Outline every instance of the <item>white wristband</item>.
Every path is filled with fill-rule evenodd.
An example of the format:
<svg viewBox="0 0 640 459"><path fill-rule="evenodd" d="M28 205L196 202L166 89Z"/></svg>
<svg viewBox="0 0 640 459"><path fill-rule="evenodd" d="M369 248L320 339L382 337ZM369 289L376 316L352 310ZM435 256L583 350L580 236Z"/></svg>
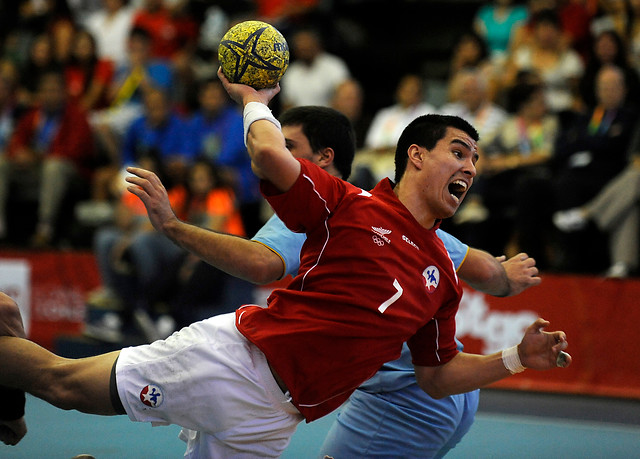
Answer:
<svg viewBox="0 0 640 459"><path fill-rule="evenodd" d="M520 360L518 352L518 345L502 350L502 360L505 367L512 374L523 372L527 367L523 366Z"/></svg>
<svg viewBox="0 0 640 459"><path fill-rule="evenodd" d="M247 144L247 138L249 129L252 123L259 120L267 120L274 124L279 129L281 129L281 125L277 119L272 114L271 110L265 105L259 102L250 102L245 105L243 113L244 139L245 147Z"/></svg>

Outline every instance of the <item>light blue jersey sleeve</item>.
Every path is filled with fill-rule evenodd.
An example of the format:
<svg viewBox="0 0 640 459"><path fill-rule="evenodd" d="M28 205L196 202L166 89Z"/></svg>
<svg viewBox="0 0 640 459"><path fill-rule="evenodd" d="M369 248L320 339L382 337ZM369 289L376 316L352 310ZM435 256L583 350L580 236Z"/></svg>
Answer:
<svg viewBox="0 0 640 459"><path fill-rule="evenodd" d="M295 276L299 270L300 262L300 252L306 239L306 234L293 232L287 228L281 220L274 214L260 230L254 235L253 240L262 244L269 248L281 258L285 266L283 278L289 274Z"/></svg>
<svg viewBox="0 0 640 459"><path fill-rule="evenodd" d="M459 240L453 236L441 229L437 229L436 233L443 242L448 253L450 257L454 264L456 270L458 270L466 258L469 250L469 246L463 243Z"/></svg>

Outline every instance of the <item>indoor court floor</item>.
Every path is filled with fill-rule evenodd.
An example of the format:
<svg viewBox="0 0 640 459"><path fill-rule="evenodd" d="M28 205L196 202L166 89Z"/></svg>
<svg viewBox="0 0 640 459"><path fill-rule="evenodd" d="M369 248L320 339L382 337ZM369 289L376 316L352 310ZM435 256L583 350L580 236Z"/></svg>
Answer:
<svg viewBox="0 0 640 459"><path fill-rule="evenodd" d="M640 458L640 401L491 390L482 390L479 410L474 425L458 446L448 454L446 458L543 458L547 459L610 458L623 459ZM81 453L91 454L97 459L148 459L181 458L184 452L184 445L177 437L179 427L152 427L148 424L130 422L126 416L104 417L87 415L72 411L61 411L29 395L27 405L29 433L17 447L0 446L0 458L57 459L69 459ZM333 414L311 424L301 424L282 459L314 459L327 430L335 418Z"/></svg>

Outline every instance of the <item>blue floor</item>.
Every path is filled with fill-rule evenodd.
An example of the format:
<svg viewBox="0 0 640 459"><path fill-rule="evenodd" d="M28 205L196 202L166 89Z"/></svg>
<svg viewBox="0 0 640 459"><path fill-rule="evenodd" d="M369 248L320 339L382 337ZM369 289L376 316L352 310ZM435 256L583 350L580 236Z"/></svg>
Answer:
<svg viewBox="0 0 640 459"><path fill-rule="evenodd" d="M596 459L605 458L629 459L640 457L640 425L576 420L479 412L471 430L459 445L446 457L451 458L592 458ZM130 422L126 416L106 417L86 415L73 411L67 412L56 409L37 399L29 396L27 406L29 433L17 447L0 446L0 458L59 459L68 459L80 453L90 453L98 459L134 459L180 458L184 451L183 443L177 439L179 427L153 427L149 425ZM331 415L311 424L301 424L283 458L288 459L300 459L313 458L335 415Z"/></svg>

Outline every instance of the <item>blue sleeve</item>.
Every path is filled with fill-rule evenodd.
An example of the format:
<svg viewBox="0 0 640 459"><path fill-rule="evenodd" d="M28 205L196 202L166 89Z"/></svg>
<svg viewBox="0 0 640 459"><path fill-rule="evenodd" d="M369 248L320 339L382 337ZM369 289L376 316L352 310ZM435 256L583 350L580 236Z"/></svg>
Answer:
<svg viewBox="0 0 640 459"><path fill-rule="evenodd" d="M302 246L306 239L306 234L302 233L295 233L289 230L279 218L274 214L260 230L255 235L252 239L263 244L280 256L285 265L285 276L288 274L295 276L299 270L300 260L299 256Z"/></svg>
<svg viewBox="0 0 640 459"><path fill-rule="evenodd" d="M457 271L465 259L469 250L469 246L463 243L455 237L440 229L436 229L436 233L440 238L442 240L449 255L454 264Z"/></svg>

